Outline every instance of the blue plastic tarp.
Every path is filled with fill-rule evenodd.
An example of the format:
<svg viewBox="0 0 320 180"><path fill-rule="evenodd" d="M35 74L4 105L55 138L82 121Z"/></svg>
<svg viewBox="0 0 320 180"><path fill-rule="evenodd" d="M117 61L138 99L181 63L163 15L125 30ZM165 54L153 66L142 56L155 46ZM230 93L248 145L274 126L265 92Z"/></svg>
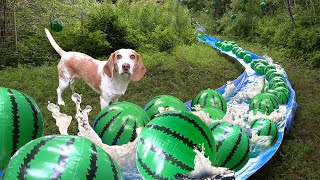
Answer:
<svg viewBox="0 0 320 180"><path fill-rule="evenodd" d="M280 146L285 134L291 129L293 124L295 112L298 105L296 101L295 91L293 89L288 79L288 76L284 70L284 77L289 88L291 93L288 103L286 107L286 116L283 122L279 126L279 136L277 142L271 147L265 151L260 155L254 158L250 158L249 162L241 169L236 172L236 179L246 179L257 171L264 165L269 161L276 152ZM202 35L202 37L197 39L201 42L209 45L224 54L234 58L245 67L245 71L235 80L233 82L236 88L240 89L246 85L250 76L257 76L257 74L253 71L248 63L246 63L231 52L223 51L214 44L218 41L222 42L223 40L206 35ZM263 59L263 58L253 53L245 51L252 56L253 61L259 59ZM221 93L225 92L226 85L216 89ZM191 100L185 103L190 109Z"/></svg>

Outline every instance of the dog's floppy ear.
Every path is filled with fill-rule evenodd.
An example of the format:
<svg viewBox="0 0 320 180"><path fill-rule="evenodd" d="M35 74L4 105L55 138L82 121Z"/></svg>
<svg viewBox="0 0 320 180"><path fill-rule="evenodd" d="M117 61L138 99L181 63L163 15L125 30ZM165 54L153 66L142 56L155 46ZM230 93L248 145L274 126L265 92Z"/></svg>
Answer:
<svg viewBox="0 0 320 180"><path fill-rule="evenodd" d="M106 74L112 79L113 79L113 74L115 62L116 52L115 52L111 54L108 60L103 69Z"/></svg>
<svg viewBox="0 0 320 180"><path fill-rule="evenodd" d="M136 62L134 72L132 76L131 75L131 80L134 81L138 81L142 78L146 71L146 69L141 59L139 54L135 52L136 56Z"/></svg>

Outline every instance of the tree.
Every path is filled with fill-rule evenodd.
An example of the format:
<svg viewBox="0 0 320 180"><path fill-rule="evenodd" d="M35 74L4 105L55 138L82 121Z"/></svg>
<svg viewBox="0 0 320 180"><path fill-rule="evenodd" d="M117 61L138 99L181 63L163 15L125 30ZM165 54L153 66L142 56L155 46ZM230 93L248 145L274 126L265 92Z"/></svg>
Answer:
<svg viewBox="0 0 320 180"><path fill-rule="evenodd" d="M8 25L7 21L8 17L6 16L8 16L7 9L7 0L0 0L0 42L3 42L4 41L4 37L8 29Z"/></svg>
<svg viewBox="0 0 320 180"><path fill-rule="evenodd" d="M286 6L291 20L293 28L294 26L295 28L296 24L292 13L290 0L284 0Z"/></svg>

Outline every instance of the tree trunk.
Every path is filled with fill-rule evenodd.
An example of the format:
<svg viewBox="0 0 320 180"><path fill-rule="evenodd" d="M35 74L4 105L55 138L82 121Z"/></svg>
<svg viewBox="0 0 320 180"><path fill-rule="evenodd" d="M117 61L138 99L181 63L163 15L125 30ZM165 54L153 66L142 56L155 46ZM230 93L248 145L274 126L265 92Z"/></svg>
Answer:
<svg viewBox="0 0 320 180"><path fill-rule="evenodd" d="M284 0L285 2L285 4L287 8L289 14L292 24L293 28L294 27L296 26L294 18L292 12L291 7L290 0Z"/></svg>
<svg viewBox="0 0 320 180"><path fill-rule="evenodd" d="M7 0L0 0L0 42L3 42L5 37L4 36L7 30L7 19L6 14Z"/></svg>

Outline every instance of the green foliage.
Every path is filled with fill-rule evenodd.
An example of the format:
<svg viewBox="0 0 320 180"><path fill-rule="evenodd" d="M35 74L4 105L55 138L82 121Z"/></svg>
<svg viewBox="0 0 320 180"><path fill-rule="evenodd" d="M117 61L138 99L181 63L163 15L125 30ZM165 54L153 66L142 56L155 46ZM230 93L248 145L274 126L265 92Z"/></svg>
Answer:
<svg viewBox="0 0 320 180"><path fill-rule="evenodd" d="M220 18L227 10L231 2L231 0L180 0L181 3L185 5L190 9L193 11L198 12L196 11L204 12L214 18Z"/></svg>
<svg viewBox="0 0 320 180"><path fill-rule="evenodd" d="M116 6L116 11L119 16L120 21L122 25L126 27L127 31L127 36L128 40L134 44L140 49L151 49L159 51L171 51L173 47L179 44L188 44L195 39L193 34L194 30L191 24L190 17L191 17L190 13L187 9L183 7L173 0L169 0L159 4L151 2L140 2L128 4L129 3L118 3Z"/></svg>
<svg viewBox="0 0 320 180"><path fill-rule="evenodd" d="M283 0L267 0L263 1L243 0L239 0L223 1L224 6L214 6L221 1L219 0L215 0L210 3L205 5L202 9L192 8L193 6L198 7L196 1L189 0L191 1L183 1L184 4L188 3L188 7L196 11L194 16L196 19L195 21L206 28L206 33L216 36L218 34L235 38L243 38L252 42L257 42L269 47L276 46L284 50L286 55L294 59L294 61L315 67L319 67L319 61L317 52L319 52L319 31L320 23L319 19L320 15L320 2L316 1L299 1L291 2L290 7L293 13L293 19L296 25L293 27L292 19ZM209 15L204 12L204 9L210 10ZM261 10L261 4L265 5ZM236 18L229 18L236 16Z"/></svg>
<svg viewBox="0 0 320 180"><path fill-rule="evenodd" d="M66 51L77 51L85 53L95 58L108 56L112 52L121 48L129 48L141 50L156 51L172 51L175 46L182 44L189 44L195 41L194 28L191 21L191 14L189 10L174 0L169 0L162 3L158 3L151 1L139 1L135 2L121 1L115 4L106 1L102 3L98 3L93 0L84 1L70 0L63 2L58 0L44 1L28 1L24 0L17 2L18 12L22 14L30 14L30 17L17 14L17 24L28 27L17 31L24 36L18 39L17 52L14 48L2 50L7 52L2 54L4 57L0 64L1 67L10 66L16 66L19 64L24 64L39 65L59 59L45 36L44 28L50 29L50 23L52 19L57 19L63 23L63 30L59 32L50 31L58 44Z"/></svg>
<svg viewBox="0 0 320 180"><path fill-rule="evenodd" d="M203 11L204 8L206 8L210 1L208 0L180 0L181 3L185 5L190 9L194 11Z"/></svg>
<svg viewBox="0 0 320 180"><path fill-rule="evenodd" d="M127 37L126 28L125 26L121 25L119 16L116 12L115 7L111 4L105 3L101 3L101 4L91 7L90 11L88 13L88 17L85 22L84 28L88 30L87 31L94 34L89 35L94 38L95 34L99 35L99 34L103 33L105 34L105 38L101 39L100 38L96 38L96 40L100 39L100 41L104 39L108 42L111 47L111 51L106 49L104 53L109 53L121 48L136 48L134 44L128 41L126 37ZM103 55L104 54L98 53L98 54L93 51L89 51L99 56Z"/></svg>

